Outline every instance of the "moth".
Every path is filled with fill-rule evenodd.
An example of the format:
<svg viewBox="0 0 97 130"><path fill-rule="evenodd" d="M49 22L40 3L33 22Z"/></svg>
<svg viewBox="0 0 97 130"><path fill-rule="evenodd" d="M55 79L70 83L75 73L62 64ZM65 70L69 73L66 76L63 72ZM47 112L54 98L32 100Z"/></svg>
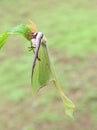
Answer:
<svg viewBox="0 0 97 130"><path fill-rule="evenodd" d="M37 58L40 62L40 57L39 59L38 54L40 47L41 41L42 43L43 33L41 32L37 32L39 33L33 33L29 36L31 36L32 46L30 48L33 50L34 54L34 58L32 66L32 76L30 77L33 77L34 69L36 62ZM35 52L34 50L35 48Z"/></svg>
<svg viewBox="0 0 97 130"><path fill-rule="evenodd" d="M37 90L44 86L46 86L48 82L52 79L51 72L51 66L50 59L48 54L47 41L43 33L41 32L36 32L38 33L34 33L30 34L31 42L32 43L30 48L32 49L34 53L34 57L32 65L31 81L32 87L34 91L34 87L36 92L37 91L39 91Z"/></svg>
<svg viewBox="0 0 97 130"><path fill-rule="evenodd" d="M70 117L72 117L72 114L75 107L71 100L69 100L63 92L63 91L56 75L56 73L50 58L47 43L47 41L43 33L42 32L38 32L37 29L36 25L32 22L31 21L31 25L27 25L27 26L23 24L17 26L6 32L1 35L0 36L0 50L3 47L7 40L9 36L14 34L17 35L21 35L28 40L31 44L30 50L33 50L34 54L34 57L32 65L31 82L33 93L34 94L42 87L47 85L50 81L53 81L54 84L59 93L60 96L65 106L65 113Z"/></svg>

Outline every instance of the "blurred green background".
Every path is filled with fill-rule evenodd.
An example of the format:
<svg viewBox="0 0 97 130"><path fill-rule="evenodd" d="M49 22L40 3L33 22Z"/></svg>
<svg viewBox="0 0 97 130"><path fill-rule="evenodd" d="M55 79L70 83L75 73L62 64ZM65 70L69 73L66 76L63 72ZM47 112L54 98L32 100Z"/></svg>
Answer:
<svg viewBox="0 0 97 130"><path fill-rule="evenodd" d="M28 24L30 18L38 27L39 31L43 31L48 40L48 44L50 53L58 75L64 91L67 96L73 101L76 106L76 109L74 115L75 119L73 121L67 118L64 114L63 105L53 84L47 85L49 86L42 89L33 99L32 94L32 90L30 84L31 67L33 58L33 53L28 51L29 44L26 40L21 37L14 36L10 38L5 46L0 51L0 130L59 130L97 130L97 1L95 0L31 0L0 0L0 34L19 24Z"/></svg>

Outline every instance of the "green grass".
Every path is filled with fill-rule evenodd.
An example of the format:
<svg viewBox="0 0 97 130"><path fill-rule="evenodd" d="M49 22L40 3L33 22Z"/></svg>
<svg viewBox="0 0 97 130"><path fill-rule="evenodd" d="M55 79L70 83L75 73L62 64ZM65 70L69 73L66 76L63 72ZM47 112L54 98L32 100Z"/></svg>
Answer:
<svg viewBox="0 0 97 130"><path fill-rule="evenodd" d="M29 19L33 20L38 26L39 30L40 31L44 32L48 40L49 49L52 55L51 56L53 60L61 83L66 94L73 100L76 105L75 116L75 122L68 121L64 116L61 102L54 90L50 87L42 89L40 93L34 99L32 104L32 93L30 85L31 68L33 57L33 53L29 52L27 47L31 45L20 37L13 37L9 39L7 43L4 47L0 52L0 109L2 115L0 118L0 128L5 130L5 124L7 123L9 129L11 129L10 124L12 120L14 130L16 129L16 123L20 130L21 129L28 130L33 129L33 121L34 123L35 129L44 129L44 123L47 130L49 129L53 130L58 128L62 130L66 129L71 130L70 126L75 129L80 130L87 130L91 129L96 130L97 114L97 107L96 102L97 96L96 91L97 93L96 85L97 87L97 81L96 83L97 75L96 77L97 72L96 68L97 64L97 43L97 16L96 18L97 10L97 4L95 0L91 1L77 0L72 1L70 0L66 1L62 0L61 1L55 0L31 1L21 0L16 2L12 0L9 2L6 0L0 0L0 33L4 32L12 27L22 23L27 25ZM85 121L88 125L86 128L84 125ZM8 118L9 122L7 122L7 119L5 121L5 117ZM87 118L91 121L87 123ZM24 105L23 109L21 110L22 105ZM17 106L9 106L13 104ZM9 118L11 114L12 118ZM41 125L41 128L38 126ZM9 109L9 113L7 112ZM14 113L12 114L12 110Z"/></svg>

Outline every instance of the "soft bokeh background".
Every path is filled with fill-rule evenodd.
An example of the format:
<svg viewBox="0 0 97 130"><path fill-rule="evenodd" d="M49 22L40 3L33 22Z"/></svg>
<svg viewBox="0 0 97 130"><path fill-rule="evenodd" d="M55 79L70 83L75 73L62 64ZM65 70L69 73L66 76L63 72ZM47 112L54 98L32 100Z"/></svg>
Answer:
<svg viewBox="0 0 97 130"><path fill-rule="evenodd" d="M0 0L0 34L11 28L17 25L22 23L27 25L29 19L33 20L37 25L40 31L44 32L48 40L48 44L52 59L55 65L59 78L60 82L62 83L63 89L65 93L76 105L76 109L74 115L75 119L73 121L67 118L64 114L63 105L60 99L56 90L52 84L47 87L43 88L33 99L32 94L32 90L30 84L31 66L33 58L32 53L28 51L29 45L26 40L21 37L10 37L7 43L0 52L0 130L59 130L97 130L97 1L95 0L32 0Z"/></svg>

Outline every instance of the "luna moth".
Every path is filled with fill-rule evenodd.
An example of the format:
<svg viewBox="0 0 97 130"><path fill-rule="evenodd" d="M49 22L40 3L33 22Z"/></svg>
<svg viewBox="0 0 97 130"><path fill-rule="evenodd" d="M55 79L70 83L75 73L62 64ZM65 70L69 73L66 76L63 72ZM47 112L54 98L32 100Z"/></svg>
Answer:
<svg viewBox="0 0 97 130"><path fill-rule="evenodd" d="M35 24L31 23L31 25L24 25L22 24L15 27L1 35L0 36L0 50L3 47L7 40L9 36L14 34L17 35L21 35L28 40L31 45L30 50L33 50L34 54L34 58L32 64L31 78L31 82L32 90L34 94L37 93L40 88L47 85L48 83L52 81L54 84L54 85L58 91L61 98L64 104L65 108L65 112L68 116L72 117L72 114L75 106L74 105L71 100L67 98L63 92L62 88L56 75L56 73L53 65L51 61L51 59L49 55L48 46L47 41L43 33L42 32L38 32L37 28L36 28Z"/></svg>

